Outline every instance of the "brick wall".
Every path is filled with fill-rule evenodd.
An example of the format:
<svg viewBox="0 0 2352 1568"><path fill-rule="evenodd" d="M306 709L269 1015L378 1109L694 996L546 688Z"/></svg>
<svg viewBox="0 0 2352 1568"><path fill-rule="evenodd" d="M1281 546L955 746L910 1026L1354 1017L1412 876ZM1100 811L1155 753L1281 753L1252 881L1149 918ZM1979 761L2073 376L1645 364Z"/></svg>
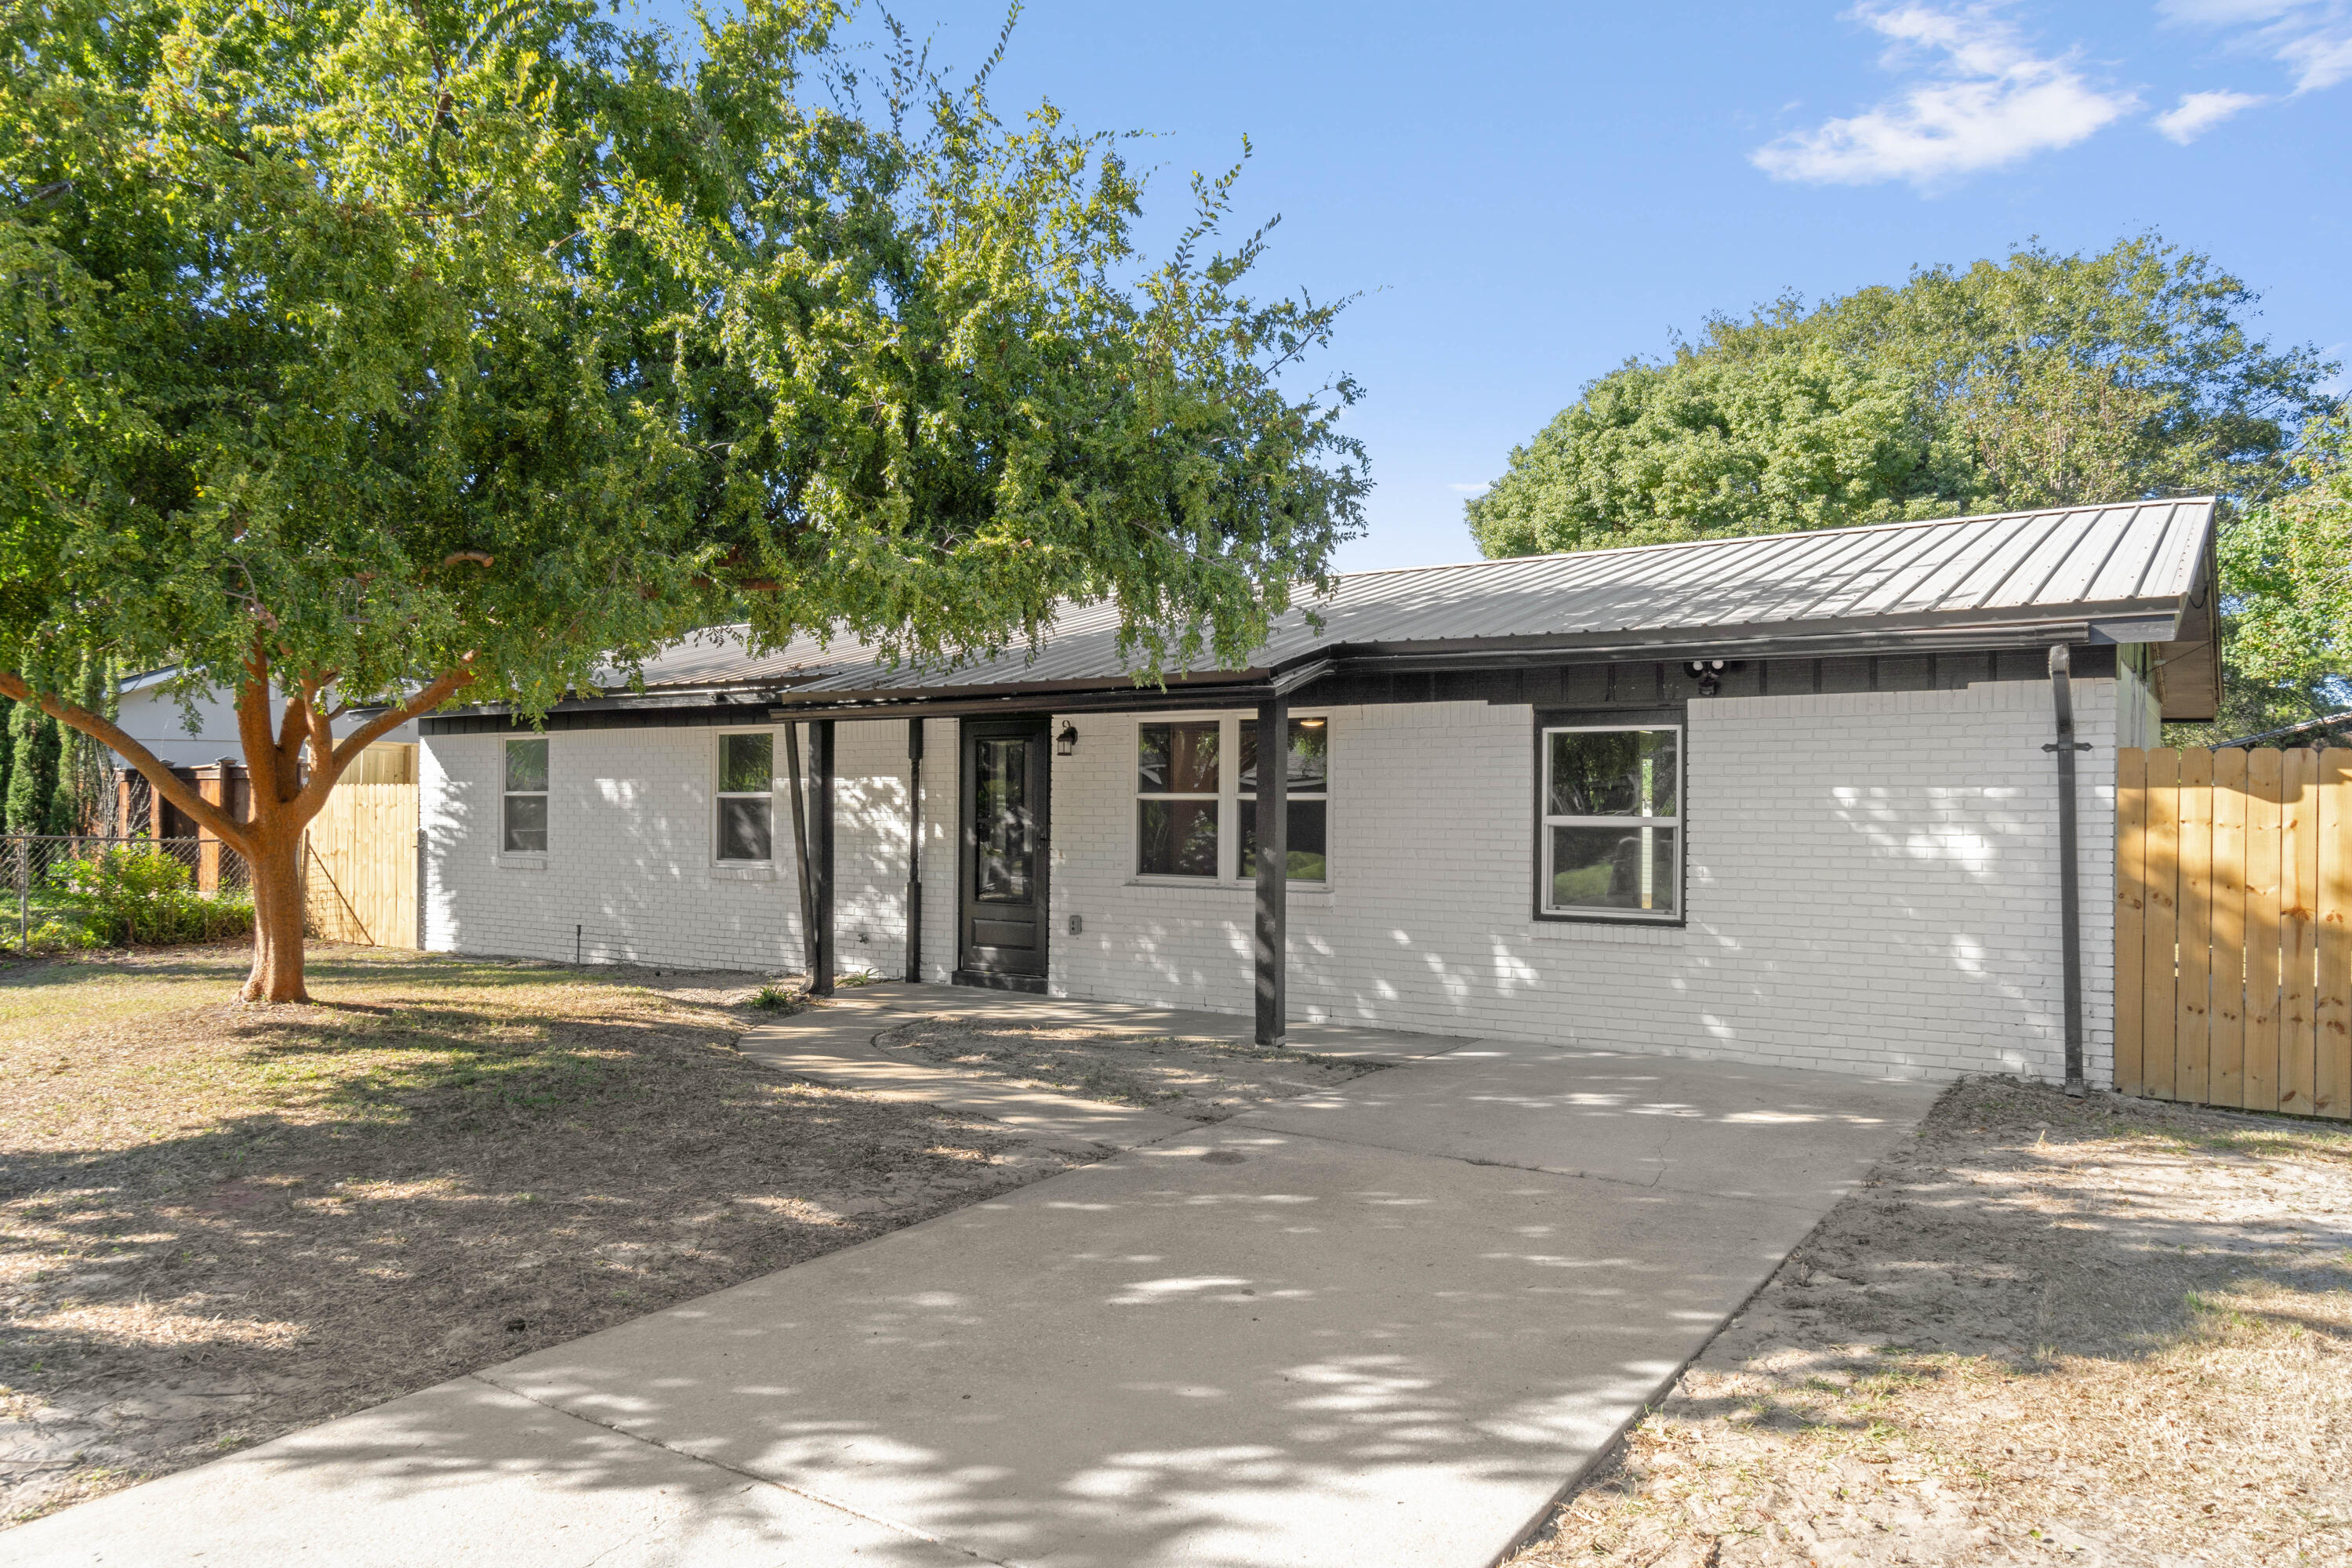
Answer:
<svg viewBox="0 0 2352 1568"><path fill-rule="evenodd" d="M797 973L803 953L787 799L780 790L773 804L775 865L761 868L714 864L716 734L707 728L557 731L550 735L549 852L543 857L508 857L497 853L501 740L488 736L427 736L423 746L420 823L427 837L426 945L430 949L571 960L577 938L588 960ZM836 950L841 969L904 973L907 776L906 726L902 723L840 724L836 750ZM780 734L775 765L785 767Z"/></svg>
<svg viewBox="0 0 2352 1568"><path fill-rule="evenodd" d="M1561 924L1532 919L1532 711L1471 703L1333 710L1329 892L1290 895L1290 1000L1293 1016L1915 1076L2009 1070L2054 1079L2063 1069L2055 804L2050 689L2040 682L1975 685L1963 690L1705 700L1689 708L1687 924L1680 929ZM1251 999L1248 888L1139 886L1130 876L1132 720L1077 718L1089 741L1056 770L1053 981L1057 993L1246 1012ZM2115 682L2084 680L2075 686L2084 753L2081 793L2087 1056L2094 1082L2108 1070Z"/></svg>
<svg viewBox="0 0 2352 1568"><path fill-rule="evenodd" d="M1687 925L1675 929L1542 923L1532 919L1532 715L1528 709L1463 703L1332 709L1331 887L1290 897L1290 995L1295 1016L1913 1076L1998 1070L2056 1077L2062 1062L2054 798L2047 685L1987 683L1955 691L1713 700L1689 709ZM801 949L784 806L777 800L779 867L764 875L711 865L712 731L562 731L551 736L551 851L541 867L496 856L498 740L484 736L425 739L422 817L432 848L426 896L428 947L569 959L576 924L586 928L589 955L674 965L797 970ZM1139 885L1132 877L1133 719L1076 715L1082 743L1055 768L1052 986L1058 994L1247 1011L1250 998L1249 888ZM903 721L838 725L837 949L844 967L903 973L907 781ZM2115 681L2076 682L2082 757L2084 980L2092 1079L2107 1075ZM927 724L923 859L925 974L944 981L954 964L958 825L956 722Z"/></svg>

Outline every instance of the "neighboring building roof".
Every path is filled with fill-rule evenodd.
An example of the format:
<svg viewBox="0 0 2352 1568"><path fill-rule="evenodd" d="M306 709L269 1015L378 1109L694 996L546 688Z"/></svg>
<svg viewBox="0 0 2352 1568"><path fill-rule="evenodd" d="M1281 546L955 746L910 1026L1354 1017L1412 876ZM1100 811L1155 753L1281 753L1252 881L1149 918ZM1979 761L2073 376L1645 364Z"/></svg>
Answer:
<svg viewBox="0 0 2352 1568"><path fill-rule="evenodd" d="M1280 616L1265 644L1240 669L1202 666L1167 675L1171 687L1260 682L1334 658L1558 654L1560 658L1691 657L1725 650L1749 657L1884 647L1994 647L2042 642L2210 643L2206 584L2215 501L2195 498L1723 539L1343 574L1329 591ZM987 698L1132 687L1133 671L1118 654L1116 608L1102 604L1066 609L1034 650L1021 647L952 668L885 667L864 644L804 637L757 658L745 653L740 628L715 628L645 666L647 695L762 687L788 704Z"/></svg>

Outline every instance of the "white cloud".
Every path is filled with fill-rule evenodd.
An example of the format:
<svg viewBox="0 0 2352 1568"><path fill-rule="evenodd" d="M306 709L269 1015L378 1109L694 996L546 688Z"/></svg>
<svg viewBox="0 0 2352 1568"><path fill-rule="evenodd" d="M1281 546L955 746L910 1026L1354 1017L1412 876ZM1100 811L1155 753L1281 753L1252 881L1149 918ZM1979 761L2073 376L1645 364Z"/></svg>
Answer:
<svg viewBox="0 0 2352 1568"><path fill-rule="evenodd" d="M1466 497L1473 497L1483 493L1492 488L1491 482L1483 482L1470 483L1451 483L1447 488Z"/></svg>
<svg viewBox="0 0 2352 1568"><path fill-rule="evenodd" d="M2295 93L2323 89L2352 78L2352 0L2163 0L2158 10L2170 22L2238 32L2237 45L2267 55L2288 70Z"/></svg>
<svg viewBox="0 0 2352 1568"><path fill-rule="evenodd" d="M2249 107L2266 101L2262 96L2226 90L2208 90L2184 94L2176 108L2154 118L2153 123L2161 133L2177 142L2186 144Z"/></svg>
<svg viewBox="0 0 2352 1568"><path fill-rule="evenodd" d="M1869 110L1784 137L1751 153L1752 162L1776 178L1818 183L1868 184L1900 178L1926 187L2080 142L2138 106L2135 94L2097 87L2067 58L2044 58L2032 52L2011 27L1983 5L1954 10L1912 3L1890 7L1864 6L1852 15L1892 41L1880 64L1891 70L1917 72L1926 78Z"/></svg>

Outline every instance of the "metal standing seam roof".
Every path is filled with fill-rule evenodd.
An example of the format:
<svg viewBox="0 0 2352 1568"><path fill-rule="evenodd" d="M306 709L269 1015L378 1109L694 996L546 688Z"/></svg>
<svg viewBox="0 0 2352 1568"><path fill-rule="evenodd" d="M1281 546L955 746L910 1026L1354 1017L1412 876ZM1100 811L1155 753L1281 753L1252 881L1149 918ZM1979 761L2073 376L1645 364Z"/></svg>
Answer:
<svg viewBox="0 0 2352 1568"><path fill-rule="evenodd" d="M2214 499L2205 497L1862 526L1350 574L1280 618L1245 668L1203 667L1169 672L1167 679L1246 679L1333 654L1541 646L1700 643L1738 638L1799 643L1808 637L2116 622L2112 641L2171 641L2194 594L2213 523ZM1135 673L1118 658L1117 608L1095 604L1063 610L1034 652L1025 646L953 667L884 666L865 644L803 637L757 658L745 652L740 627L715 627L645 665L647 690L767 685L799 700L1129 684ZM1325 622L1319 632L1307 622L1308 606Z"/></svg>

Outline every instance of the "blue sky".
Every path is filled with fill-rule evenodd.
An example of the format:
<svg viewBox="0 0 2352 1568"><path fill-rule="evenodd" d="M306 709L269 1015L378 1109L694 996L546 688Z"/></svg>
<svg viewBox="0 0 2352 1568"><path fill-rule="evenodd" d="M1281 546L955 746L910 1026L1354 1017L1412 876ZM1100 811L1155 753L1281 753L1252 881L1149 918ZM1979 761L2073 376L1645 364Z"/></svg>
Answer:
<svg viewBox="0 0 2352 1568"><path fill-rule="evenodd" d="M1031 0L992 89L1001 114L1050 97L1078 126L1155 132L1133 154L1156 172L1148 202L1159 219L1181 220L1189 172L1225 166L1248 133L1255 153L1238 190L1242 213L1283 217L1263 283L1360 296L1328 365L1354 374L1369 393L1352 426L1374 458L1369 534L1343 550L1341 570L1473 559L1461 502L1591 378L1633 354L1654 355L1711 310L1740 310L1792 288L1813 299L1903 277L1914 263L1966 262L2035 237L2060 249L2094 248L2148 228L2211 255L2262 292L2264 333L2352 362L2352 0L2182 0L2116 5L1801 5L1742 8L1691 4L1420 6L1206 0L1153 6ZM1003 8L948 0L898 0L898 13L949 64L969 68L992 45Z"/></svg>

